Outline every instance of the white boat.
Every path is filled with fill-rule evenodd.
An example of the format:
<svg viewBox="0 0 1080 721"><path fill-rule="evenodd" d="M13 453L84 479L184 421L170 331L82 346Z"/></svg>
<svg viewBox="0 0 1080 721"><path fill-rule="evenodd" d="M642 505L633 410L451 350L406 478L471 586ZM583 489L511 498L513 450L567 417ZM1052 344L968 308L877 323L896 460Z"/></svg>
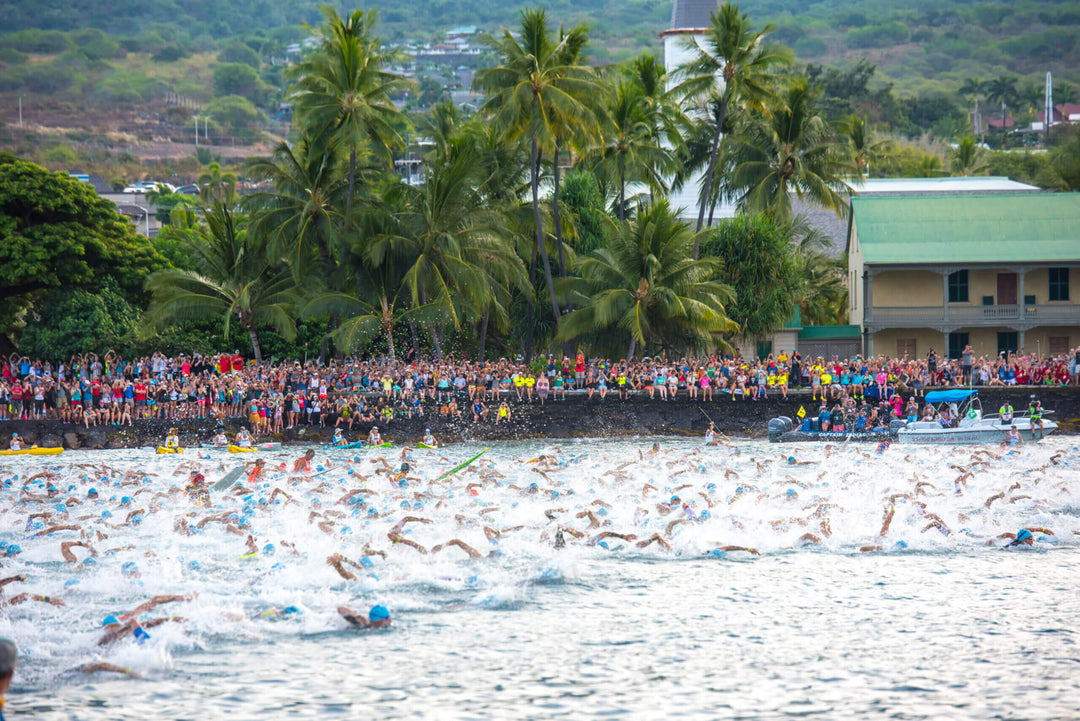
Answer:
<svg viewBox="0 0 1080 721"><path fill-rule="evenodd" d="M1011 428L1015 427L1025 442L1037 440L1032 431L1030 414L1026 411L1013 413L1010 419L1002 419L1000 414L983 414L977 390L968 389L927 392L925 401L939 410L934 420L909 422L897 432L897 439L901 443L942 444L998 444L1003 442ZM1059 425L1044 417L1054 411L1042 409L1042 436L1050 435ZM941 420L942 410L948 411L948 423Z"/></svg>

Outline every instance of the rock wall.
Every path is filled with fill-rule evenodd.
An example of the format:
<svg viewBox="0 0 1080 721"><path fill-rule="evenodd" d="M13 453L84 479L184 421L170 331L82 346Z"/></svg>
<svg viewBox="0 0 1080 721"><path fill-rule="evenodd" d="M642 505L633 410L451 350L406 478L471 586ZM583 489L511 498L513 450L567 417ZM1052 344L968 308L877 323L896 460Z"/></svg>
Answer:
<svg viewBox="0 0 1080 721"><path fill-rule="evenodd" d="M401 443L418 441L428 427L441 442L543 438L568 438L667 435L703 435L710 419L726 434L763 437L768 419L782 414L794 418L801 404L812 413L819 404L811 402L809 392L792 392L786 402L775 396L763 401L733 400L724 394L711 402L692 402L683 397L675 401L641 398L621 401L611 394L604 400L577 395L565 401L526 404L512 401L510 422L494 424L495 404L489 404L490 413L487 422L473 424L470 410L459 419L446 419L428 414L425 418L397 419L388 424L379 423L383 438ZM26 442L44 447L62 446L71 449L131 448L161 445L170 426L178 427L183 446L207 444L217 423L209 420L138 421L134 427L85 427L53 421L0 421L0 447L6 448L12 433L18 432ZM1061 424L1060 434L1080 434L1080 388L1038 389L1044 408L1056 411L1048 417ZM980 390L984 412L995 412L1007 400L1019 411L1028 408L1032 388ZM332 422L325 427L303 426L257 440L317 444L328 443L333 433ZM347 438L365 438L371 423L356 423ZM244 423L238 417L224 424L231 437Z"/></svg>

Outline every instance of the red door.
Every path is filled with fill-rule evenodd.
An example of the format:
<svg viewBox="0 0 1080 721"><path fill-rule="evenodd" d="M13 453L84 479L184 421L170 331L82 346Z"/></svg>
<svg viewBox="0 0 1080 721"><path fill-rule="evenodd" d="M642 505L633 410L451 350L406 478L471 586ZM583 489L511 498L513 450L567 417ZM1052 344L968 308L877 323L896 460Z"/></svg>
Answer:
<svg viewBox="0 0 1080 721"><path fill-rule="evenodd" d="M1017 274L1013 273L999 273L997 276L997 305L1014 305L1018 303L1017 296Z"/></svg>

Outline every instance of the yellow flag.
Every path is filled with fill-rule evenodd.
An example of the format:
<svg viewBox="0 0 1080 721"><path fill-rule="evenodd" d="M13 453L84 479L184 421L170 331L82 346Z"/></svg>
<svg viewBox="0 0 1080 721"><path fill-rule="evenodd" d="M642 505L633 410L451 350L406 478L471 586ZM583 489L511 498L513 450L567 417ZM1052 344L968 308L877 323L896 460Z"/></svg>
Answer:
<svg viewBox="0 0 1080 721"><path fill-rule="evenodd" d="M806 412L803 406L800 406L799 411L798 409L797 415L800 419L804 419L806 415Z"/></svg>

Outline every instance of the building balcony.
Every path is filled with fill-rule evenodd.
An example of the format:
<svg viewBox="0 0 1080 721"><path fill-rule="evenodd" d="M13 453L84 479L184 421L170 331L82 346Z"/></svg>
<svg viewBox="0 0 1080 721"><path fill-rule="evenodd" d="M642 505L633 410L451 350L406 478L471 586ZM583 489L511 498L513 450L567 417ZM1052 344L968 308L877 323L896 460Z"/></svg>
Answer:
<svg viewBox="0 0 1080 721"><path fill-rule="evenodd" d="M872 307L864 313L864 325L873 331L889 328L918 328L922 327L941 328L1008 326L1019 329L1039 326L1080 325L1080 305L1063 304L1047 305L1029 305L1014 304L981 306L953 305L947 307Z"/></svg>

